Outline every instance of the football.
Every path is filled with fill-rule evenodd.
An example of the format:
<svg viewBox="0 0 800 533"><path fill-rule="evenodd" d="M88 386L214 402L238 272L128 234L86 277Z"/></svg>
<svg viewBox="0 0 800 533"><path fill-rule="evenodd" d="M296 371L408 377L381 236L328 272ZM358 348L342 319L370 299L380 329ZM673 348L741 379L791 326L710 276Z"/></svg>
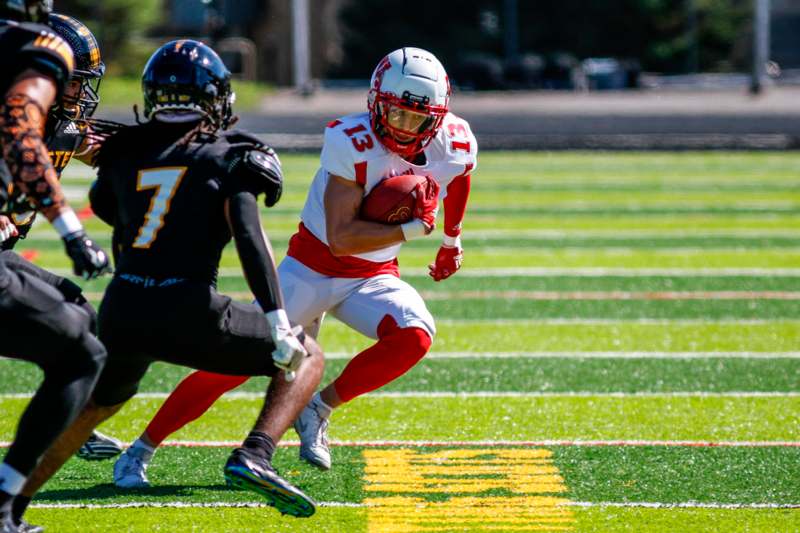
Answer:
<svg viewBox="0 0 800 533"><path fill-rule="evenodd" d="M361 206L361 219L388 224L404 224L412 219L415 200L414 190L417 184L425 182L426 178L422 176L412 175L400 175L387 178L377 184L363 200Z"/></svg>

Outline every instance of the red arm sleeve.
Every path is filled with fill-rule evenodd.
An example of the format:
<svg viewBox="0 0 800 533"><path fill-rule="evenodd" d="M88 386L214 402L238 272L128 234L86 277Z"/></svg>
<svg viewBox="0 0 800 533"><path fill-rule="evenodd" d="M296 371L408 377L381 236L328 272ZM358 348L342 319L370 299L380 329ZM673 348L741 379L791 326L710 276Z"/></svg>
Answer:
<svg viewBox="0 0 800 533"><path fill-rule="evenodd" d="M464 174L455 178L447 187L447 195L444 200L444 217L445 221L444 230L445 235L452 237L460 236L462 223L465 213L470 190L471 177L470 174Z"/></svg>

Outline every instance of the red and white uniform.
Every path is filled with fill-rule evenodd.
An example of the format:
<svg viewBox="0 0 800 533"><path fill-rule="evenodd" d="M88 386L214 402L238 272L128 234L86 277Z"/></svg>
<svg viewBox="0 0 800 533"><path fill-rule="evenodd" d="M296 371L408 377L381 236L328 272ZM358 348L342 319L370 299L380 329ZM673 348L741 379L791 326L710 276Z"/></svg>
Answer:
<svg viewBox="0 0 800 533"><path fill-rule="evenodd" d="M420 296L411 286L400 280L397 259L401 244L359 255L335 257L327 245L324 197L330 174L358 182L364 187L364 196L384 178L404 174L427 175L435 179L441 186L441 198L446 197L448 184L456 178L473 172L477 164L477 143L467 122L451 113L447 115L440 130L424 151L424 164L415 165L385 148L372 131L368 112L343 117L330 123L326 129L320 167L313 181L302 213L299 231L291 239L286 259L280 264L279 271L289 319L308 327L327 310L355 329L372 338L377 338L377 326L386 315L392 316L399 327L422 327L433 337L435 331L433 320Z"/></svg>

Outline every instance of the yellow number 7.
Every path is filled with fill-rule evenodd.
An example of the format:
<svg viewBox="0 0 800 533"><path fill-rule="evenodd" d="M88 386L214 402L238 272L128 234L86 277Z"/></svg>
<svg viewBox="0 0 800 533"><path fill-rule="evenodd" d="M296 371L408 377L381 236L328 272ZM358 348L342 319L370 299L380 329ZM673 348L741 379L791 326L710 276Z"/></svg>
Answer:
<svg viewBox="0 0 800 533"><path fill-rule="evenodd" d="M155 189L147 212L145 216L144 221L132 246L136 248L145 249L150 248L164 224L164 218L169 211L171 202L187 170L187 167L166 167L139 171L137 179L137 188L139 192Z"/></svg>

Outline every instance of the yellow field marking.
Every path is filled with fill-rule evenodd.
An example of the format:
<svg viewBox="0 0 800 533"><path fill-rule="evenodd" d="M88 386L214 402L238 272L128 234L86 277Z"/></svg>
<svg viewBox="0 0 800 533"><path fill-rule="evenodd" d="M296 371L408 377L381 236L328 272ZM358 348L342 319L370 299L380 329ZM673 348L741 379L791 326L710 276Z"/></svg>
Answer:
<svg viewBox="0 0 800 533"><path fill-rule="evenodd" d="M574 517L566 499L554 495L567 491L563 478L552 461L552 452L544 449L521 448L513 449L449 449L426 451L411 449L379 449L365 450L365 491L390 495L367 498L368 510L368 529L370 533L445 531L573 531ZM509 496L479 495L491 490L506 492ZM436 495L436 501L429 501L424 495Z"/></svg>

